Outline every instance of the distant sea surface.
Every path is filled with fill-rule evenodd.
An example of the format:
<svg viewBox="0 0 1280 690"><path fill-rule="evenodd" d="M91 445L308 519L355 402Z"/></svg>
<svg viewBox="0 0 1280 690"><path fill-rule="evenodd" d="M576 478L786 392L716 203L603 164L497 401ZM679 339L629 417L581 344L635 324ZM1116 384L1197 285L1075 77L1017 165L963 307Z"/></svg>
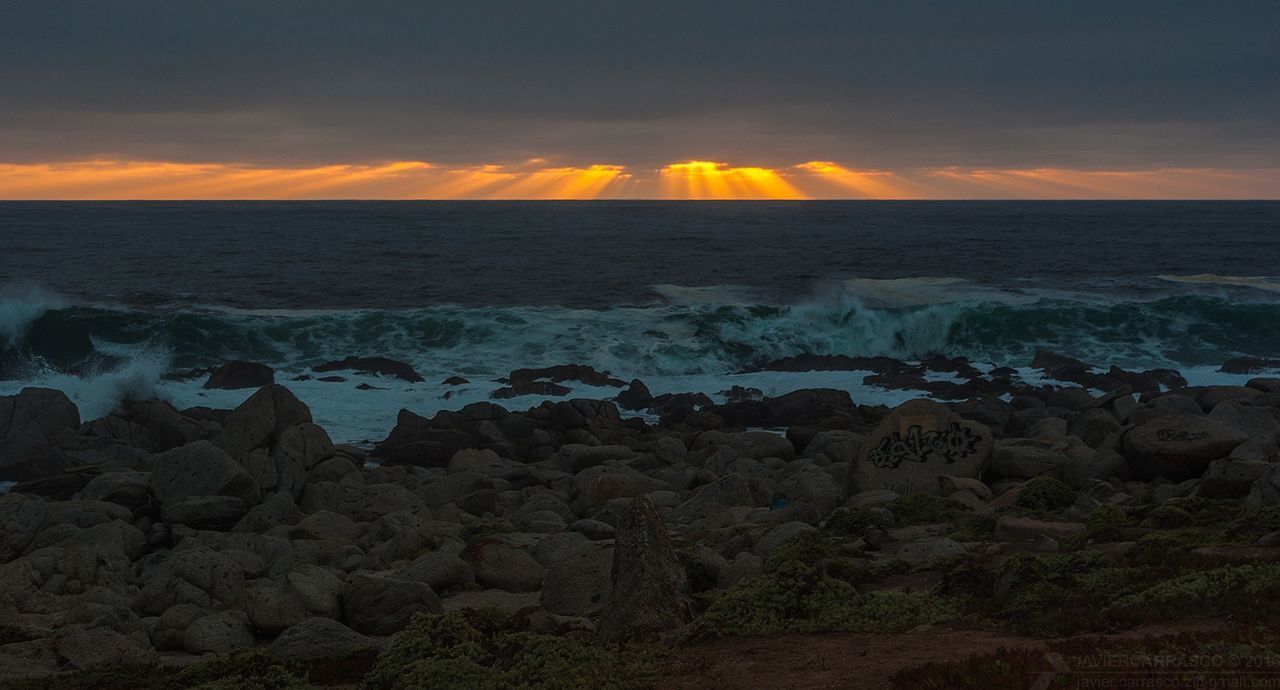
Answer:
<svg viewBox="0 0 1280 690"><path fill-rule="evenodd" d="M249 391L203 391L201 382L163 381L162 373L244 359L269 363L340 441L361 441L385 437L400 406L424 413L489 398L497 378L517 368L576 362L647 381L654 393L699 390L714 394L737 383L775 394L815 384L848 388L859 402L895 402L912 394L864 387L859 372L739 374L767 360L801 354L886 355L910 360L936 353L967 357L981 365L1025 367L1036 348L1047 348L1100 365L1179 368L1193 383L1236 380L1215 370L1230 356L1280 357L1280 202L182 202L0 202L0 395L28 385L58 386L73 396L86 418L106 414L125 395L162 395L178 405L234 406ZM388 357L411 363L428 381L420 384L355 375L343 383L291 380L317 364L351 355ZM473 382L458 389L440 383L455 374ZM612 395L612 390L580 389L578 395ZM505 402L514 408L538 403L531 398Z"/></svg>

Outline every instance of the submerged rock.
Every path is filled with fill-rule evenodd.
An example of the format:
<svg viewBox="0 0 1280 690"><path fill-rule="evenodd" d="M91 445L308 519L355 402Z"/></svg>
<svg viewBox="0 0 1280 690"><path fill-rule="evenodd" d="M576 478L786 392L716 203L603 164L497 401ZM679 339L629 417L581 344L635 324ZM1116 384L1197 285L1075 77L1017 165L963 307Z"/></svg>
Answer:
<svg viewBox="0 0 1280 690"><path fill-rule="evenodd" d="M213 369L208 379L203 386L206 389L234 389L257 388L274 383L274 372L272 368L264 364L244 361L232 361Z"/></svg>
<svg viewBox="0 0 1280 690"><path fill-rule="evenodd" d="M313 367L313 372L322 373L337 371L354 371L360 374L373 374L391 376L412 383L416 383L424 381L423 377L409 364L383 357L361 357L349 356L341 360L332 361Z"/></svg>

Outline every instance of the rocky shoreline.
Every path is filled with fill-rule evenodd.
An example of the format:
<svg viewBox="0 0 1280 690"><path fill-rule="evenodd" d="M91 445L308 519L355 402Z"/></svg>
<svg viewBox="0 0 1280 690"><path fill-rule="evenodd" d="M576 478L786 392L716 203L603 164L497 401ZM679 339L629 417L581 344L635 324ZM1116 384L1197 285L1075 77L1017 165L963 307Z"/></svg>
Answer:
<svg viewBox="0 0 1280 690"><path fill-rule="evenodd" d="M268 382L235 410L175 409L158 399L127 402L114 415L88 421L60 391L33 388L0 400L0 481L17 481L0 504L0 686L69 687L114 676L117 686L201 686L209 673L264 687L316 685L510 687L521 682L534 687L660 685L663 650L713 637L795 631L903 631L934 625L990 627L1041 635L1097 631L1193 614L1233 618L1273 614L1280 591L1280 379L1258 377L1244 386L1187 387L1176 371L1098 370L1045 352L1034 365L1065 386L1031 386L995 371L981 377L961 360L772 363L772 368L870 367L881 384L927 390L942 402L915 400L893 409L856 404L844 390L807 389L772 398L742 389L718 405L702 394L651 396L644 386L576 365L514 372L502 390L547 392L567 378L620 389L612 400L566 399L515 412L489 401L426 417L402 409L386 439L369 449L334 443L286 386ZM379 358L352 358L324 370L359 369L412 381L416 373ZM267 373L240 366L208 374L218 385ZM953 372L966 382L929 381L926 373Z"/></svg>

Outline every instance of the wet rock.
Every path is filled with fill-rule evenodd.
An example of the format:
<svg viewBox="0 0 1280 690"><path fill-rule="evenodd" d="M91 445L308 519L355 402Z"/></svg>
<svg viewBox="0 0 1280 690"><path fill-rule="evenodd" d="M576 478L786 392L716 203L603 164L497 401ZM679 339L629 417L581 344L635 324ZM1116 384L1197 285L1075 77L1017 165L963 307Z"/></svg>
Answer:
<svg viewBox="0 0 1280 690"><path fill-rule="evenodd" d="M565 386L545 381L519 381L495 391L489 396L493 399L508 399L520 396L531 395L549 397L561 397L569 394L572 390Z"/></svg>
<svg viewBox="0 0 1280 690"><path fill-rule="evenodd" d="M1228 359L1219 369L1220 372L1234 374L1253 374L1280 370L1280 359L1270 359L1246 357Z"/></svg>
<svg viewBox="0 0 1280 690"><path fill-rule="evenodd" d="M610 376L608 372L600 372L589 366L571 364L532 369L518 369L511 372L509 376L510 384L515 387L522 383L532 382L543 379L555 382L560 382L570 380L593 386L601 386L622 387L624 382Z"/></svg>
<svg viewBox="0 0 1280 690"><path fill-rule="evenodd" d="M860 452L848 471L846 495L874 489L889 489L903 493L919 492L938 494L938 476L977 477L992 454L992 434L984 425L962 419L944 406L928 400L915 400L900 405L882 420L873 431L865 436Z"/></svg>
<svg viewBox="0 0 1280 690"><path fill-rule="evenodd" d="M332 361L313 367L313 372L324 373L336 371L354 371L359 374L372 374L390 376L412 383L421 382L425 380L408 364L383 357L359 357L349 356L341 360Z"/></svg>
<svg viewBox="0 0 1280 690"><path fill-rule="evenodd" d="M272 368L264 364L244 361L232 361L213 369L203 388L208 389L233 389L258 388L274 383L274 372Z"/></svg>
<svg viewBox="0 0 1280 690"><path fill-rule="evenodd" d="M693 619L687 577L674 551L664 522L648 498L641 497L631 502L619 525L613 560L610 596L603 613L598 632L602 639L609 642L650 637L686 624Z"/></svg>
<svg viewBox="0 0 1280 690"><path fill-rule="evenodd" d="M1234 448L1248 439L1247 435L1219 421L1200 416L1174 415L1151 419L1130 430L1122 440L1123 453L1136 474L1143 476L1159 475L1176 481L1201 476L1211 461L1228 456Z"/></svg>
<svg viewBox="0 0 1280 690"><path fill-rule="evenodd" d="M654 398L645 384L638 379L633 379L626 389L621 391L615 400L620 408L633 411L646 410L653 404Z"/></svg>

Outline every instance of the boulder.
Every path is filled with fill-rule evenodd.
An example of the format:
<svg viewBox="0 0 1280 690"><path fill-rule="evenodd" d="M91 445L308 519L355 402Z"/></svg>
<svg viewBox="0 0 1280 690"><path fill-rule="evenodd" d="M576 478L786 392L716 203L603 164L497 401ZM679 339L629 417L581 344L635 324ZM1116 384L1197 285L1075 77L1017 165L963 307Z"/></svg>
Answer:
<svg viewBox="0 0 1280 690"><path fill-rule="evenodd" d="M328 618L314 617L302 620L281 633L266 649L267 654L286 661L301 662L320 660L334 660L348 658L361 652L374 650L378 648L374 641L337 621Z"/></svg>
<svg viewBox="0 0 1280 690"><path fill-rule="evenodd" d="M1251 437L1259 437L1274 442L1280 433L1280 423L1268 408L1251 406L1234 400L1228 400L1215 405L1210 413L1209 418L1223 423Z"/></svg>
<svg viewBox="0 0 1280 690"><path fill-rule="evenodd" d="M460 556L472 568L477 582L487 588L501 589L513 592L531 592L542 586L545 570L533 557L526 546L508 537L500 536L479 539L465 546Z"/></svg>
<svg viewBox="0 0 1280 690"><path fill-rule="evenodd" d="M677 520L688 521L708 517L714 513L735 506L754 506L758 504L750 483L746 477L736 473L726 475L718 480L701 488L690 498L675 509L674 514Z"/></svg>
<svg viewBox="0 0 1280 690"><path fill-rule="evenodd" d="M19 557L44 525L49 505L45 500L23 494L0 494L0 564L7 563Z"/></svg>
<svg viewBox="0 0 1280 690"><path fill-rule="evenodd" d="M1201 476L1211 461L1229 456L1233 449L1248 439L1246 434L1220 421L1201 416L1171 415L1153 418L1133 428L1124 435L1122 443L1123 453L1136 474L1147 476L1159 475L1175 481Z"/></svg>
<svg viewBox="0 0 1280 690"><path fill-rule="evenodd" d="M71 463L71 459L55 445L58 437L79 427L80 421L78 409L62 391L38 388L24 388L16 396L0 396L0 481L37 479L59 473Z"/></svg>
<svg viewBox="0 0 1280 690"><path fill-rule="evenodd" d="M203 386L206 389L233 389L260 388L274 383L274 372L271 367L261 363L242 361L232 361L215 368Z"/></svg>
<svg viewBox="0 0 1280 690"><path fill-rule="evenodd" d="M313 367L313 371L320 373L336 371L354 371L360 374L372 374L390 376L412 383L424 382L423 378L411 365L383 357L359 357L349 356L341 360L332 361Z"/></svg>
<svg viewBox="0 0 1280 690"><path fill-rule="evenodd" d="M159 660L154 650L135 636L127 635L103 625L75 625L61 630L55 638L53 647L59 658L63 660L69 668L88 671L124 665L150 665Z"/></svg>
<svg viewBox="0 0 1280 690"><path fill-rule="evenodd" d="M218 445L234 458L242 458L255 448L269 447L284 430L292 426L312 422L310 410L285 387L277 384L272 384L261 388L229 414L217 441Z"/></svg>
<svg viewBox="0 0 1280 690"><path fill-rule="evenodd" d="M1042 442L1034 440L1019 440L1017 441L1003 441L994 447L987 469L990 475L1001 478L1029 479L1041 476L1062 478L1070 461L1068 456L1054 447L1053 442Z"/></svg>
<svg viewBox="0 0 1280 690"><path fill-rule="evenodd" d="M480 437L467 430L436 425L434 421L402 409L398 415L396 424L389 436L374 448L372 455L387 462L433 467L445 466L458 451L469 448L479 448L481 444Z"/></svg>
<svg viewBox="0 0 1280 690"><path fill-rule="evenodd" d="M222 611L197 618L185 631L182 637L184 650L194 654L202 654L206 653L225 654L234 650L251 646L254 642L254 637L249 625L248 616L242 611Z"/></svg>
<svg viewBox="0 0 1280 690"><path fill-rule="evenodd" d="M674 551L665 523L649 499L642 497L632 500L619 523L613 557L610 594L598 630L601 639L608 642L647 638L687 624L692 618L689 584L685 571Z"/></svg>
<svg viewBox="0 0 1280 690"><path fill-rule="evenodd" d="M216 446L207 441L198 441L152 457L151 463L154 468L148 481L148 487L164 508L192 496L225 496L238 498L245 507L255 505L259 497L259 490L256 483L237 462Z"/></svg>
<svg viewBox="0 0 1280 690"><path fill-rule="evenodd" d="M466 586L475 582L475 574L471 566L457 554L445 549L424 554L413 560L399 572L402 577L427 584L437 592L452 588Z"/></svg>
<svg viewBox="0 0 1280 690"><path fill-rule="evenodd" d="M622 381L610 376L608 372L600 372L589 366L583 365L569 364L533 369L518 369L511 372L509 378L512 385L545 379L550 381L559 382L570 380L593 386L603 386L620 387L624 385Z"/></svg>
<svg viewBox="0 0 1280 690"><path fill-rule="evenodd" d="M389 635L404 628L414 613L443 613L440 600L430 586L389 573L355 573L348 578L342 593L343 613L346 624L357 631L371 635Z"/></svg>
<svg viewBox="0 0 1280 690"><path fill-rule="evenodd" d="M200 547L169 554L159 567L145 575L144 583L134 603L134 608L144 615L159 615L176 604L190 604L206 610L215 610L242 607L246 595L244 573L240 566L226 555Z"/></svg>
<svg viewBox="0 0 1280 690"><path fill-rule="evenodd" d="M191 496L164 504L161 513L162 520L170 525L179 524L196 529L225 531L236 525L247 514L243 500L234 496Z"/></svg>
<svg viewBox="0 0 1280 690"><path fill-rule="evenodd" d="M1199 494L1207 498L1218 499L1233 499L1246 497L1257 482L1265 477L1275 465L1269 462L1228 458L1211 461L1200 483Z"/></svg>
<svg viewBox="0 0 1280 690"><path fill-rule="evenodd" d="M610 589L613 558L613 544L591 542L581 546L567 557L558 561L547 570L542 589L542 607L555 614L582 617L593 616L603 610Z"/></svg>
<svg viewBox="0 0 1280 690"><path fill-rule="evenodd" d="M898 548L895 557L905 562L913 568L921 568L933 566L944 560L966 555L968 552L965 546L947 537L933 537L906 543Z"/></svg>
<svg viewBox="0 0 1280 690"><path fill-rule="evenodd" d="M80 493L82 498L90 500L112 502L127 508L136 518L150 513L153 501L149 488L150 472L112 471L97 475L86 484Z"/></svg>
<svg viewBox="0 0 1280 690"><path fill-rule="evenodd" d="M845 494L850 495L874 489L889 489L902 493L920 493L939 494L938 477L945 475L960 477L978 477L992 453L992 434L986 427L976 422L964 420L941 404L926 400L913 400L897 407L879 423L875 429L865 437L860 451L848 471Z"/></svg>
<svg viewBox="0 0 1280 690"><path fill-rule="evenodd" d="M629 385L619 393L615 400L619 407L626 410L635 411L646 410L653 404L654 398L645 384L638 379L633 379Z"/></svg>

